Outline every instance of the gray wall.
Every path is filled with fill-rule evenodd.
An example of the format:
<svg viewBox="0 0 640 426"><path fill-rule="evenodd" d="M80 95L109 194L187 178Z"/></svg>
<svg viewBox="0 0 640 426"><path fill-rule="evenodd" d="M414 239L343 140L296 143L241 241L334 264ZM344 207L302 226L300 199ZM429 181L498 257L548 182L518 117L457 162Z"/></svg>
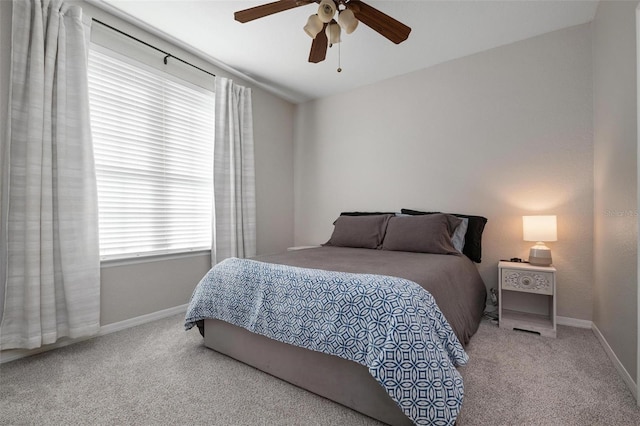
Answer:
<svg viewBox="0 0 640 426"><path fill-rule="evenodd" d="M295 174L295 244L315 244L325 242L331 234L333 221L342 210L396 210L404 207L483 215L489 219L483 239L483 262L478 266L486 285L495 288L497 281L497 260L516 256L526 258L531 243L522 241L522 214L556 214L558 218L558 241L550 244L558 274L558 315L590 321L592 310L592 277L593 179L591 43L589 23L483 52L345 93L302 104L298 107L296 121Z"/></svg>
<svg viewBox="0 0 640 426"><path fill-rule="evenodd" d="M600 2L593 25L594 122L594 292L593 321L631 377L636 381L637 373L636 363L638 335L637 318L637 285L637 125L636 82L636 13L637 1L607 1Z"/></svg>

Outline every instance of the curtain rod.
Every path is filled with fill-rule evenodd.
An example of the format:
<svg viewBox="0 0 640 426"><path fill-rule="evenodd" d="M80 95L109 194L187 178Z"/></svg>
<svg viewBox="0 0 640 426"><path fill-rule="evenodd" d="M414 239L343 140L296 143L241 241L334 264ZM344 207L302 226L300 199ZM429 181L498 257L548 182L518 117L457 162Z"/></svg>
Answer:
<svg viewBox="0 0 640 426"><path fill-rule="evenodd" d="M166 66L168 58L172 58L192 67L212 76L215 77L216 75L208 71L190 63L163 50L131 35L99 20L92 17L93 22L98 23L118 33L138 42L147 46L148 47L165 54L163 61Z"/></svg>

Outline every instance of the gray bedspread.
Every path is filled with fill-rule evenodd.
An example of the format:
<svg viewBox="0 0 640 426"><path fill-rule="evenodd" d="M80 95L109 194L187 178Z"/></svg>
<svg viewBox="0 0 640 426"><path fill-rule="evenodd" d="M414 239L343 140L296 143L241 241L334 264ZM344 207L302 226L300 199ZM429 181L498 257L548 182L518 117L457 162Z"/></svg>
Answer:
<svg viewBox="0 0 640 426"><path fill-rule="evenodd" d="M375 274L399 277L414 281L430 292L461 343L466 346L471 336L476 332L484 310L486 298L486 288L473 262L464 256L444 255L368 249L363 249L325 246L256 257L255 260L278 264L343 272Z"/></svg>

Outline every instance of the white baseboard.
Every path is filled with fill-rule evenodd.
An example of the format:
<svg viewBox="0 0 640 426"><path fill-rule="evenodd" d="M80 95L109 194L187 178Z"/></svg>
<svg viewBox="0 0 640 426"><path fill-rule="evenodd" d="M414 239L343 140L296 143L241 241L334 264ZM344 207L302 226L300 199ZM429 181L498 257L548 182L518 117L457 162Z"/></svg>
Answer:
<svg viewBox="0 0 640 426"><path fill-rule="evenodd" d="M186 312L188 304L181 305L133 318L115 323L109 324L101 327L98 336L101 336L126 329L164 318Z"/></svg>
<svg viewBox="0 0 640 426"><path fill-rule="evenodd" d="M603 347L616 369L631 392L636 400L638 399L637 390L637 386L635 382L620 361L608 343L603 335L594 323L591 328Z"/></svg>
<svg viewBox="0 0 640 426"><path fill-rule="evenodd" d="M90 339L96 337L105 335L123 330L140 325L171 316L186 312L188 304L182 305L166 309L104 326L101 326L97 335L89 337L76 339L62 338L56 343L39 348L30 350L19 350L21 349L0 351L0 364L59 348Z"/></svg>
<svg viewBox="0 0 640 426"><path fill-rule="evenodd" d="M593 323L589 320L584 320L572 318L568 317L556 316L556 321L558 325L570 326L573 327L591 329Z"/></svg>

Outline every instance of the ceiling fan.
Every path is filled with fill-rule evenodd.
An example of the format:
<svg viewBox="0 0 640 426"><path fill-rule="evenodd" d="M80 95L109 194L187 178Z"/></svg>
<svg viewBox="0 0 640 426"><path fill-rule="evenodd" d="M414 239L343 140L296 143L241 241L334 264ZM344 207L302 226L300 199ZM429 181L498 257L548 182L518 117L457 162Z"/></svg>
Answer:
<svg viewBox="0 0 640 426"><path fill-rule="evenodd" d="M237 21L243 23L301 6L313 3L319 3L318 12L310 16L304 28L305 32L313 39L309 56L309 62L318 63L325 59L328 46L340 42L341 28L348 34L352 33L360 21L394 43L399 44L408 38L411 28L367 4L359 0L281 0L235 12L234 16ZM337 22L334 17L338 13Z"/></svg>

